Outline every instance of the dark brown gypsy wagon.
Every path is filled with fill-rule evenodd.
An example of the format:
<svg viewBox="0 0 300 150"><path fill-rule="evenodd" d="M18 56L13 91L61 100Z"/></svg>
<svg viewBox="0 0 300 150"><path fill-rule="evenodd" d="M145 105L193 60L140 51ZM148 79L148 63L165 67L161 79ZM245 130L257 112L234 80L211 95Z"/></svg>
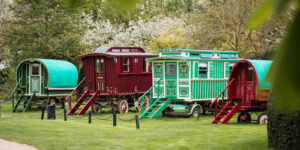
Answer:
<svg viewBox="0 0 300 150"><path fill-rule="evenodd" d="M150 67L146 61L146 58L158 56L156 54L146 53L141 47L99 47L95 52L79 56L84 64L79 74L79 79L80 81L77 87L66 99L70 108L69 115L83 115L93 104L92 110L99 113L103 107L108 107L116 104L118 112L123 113L127 113L130 106L137 106L137 99L151 87L152 81L152 72ZM76 104L72 107L70 100L71 96L76 93Z"/></svg>

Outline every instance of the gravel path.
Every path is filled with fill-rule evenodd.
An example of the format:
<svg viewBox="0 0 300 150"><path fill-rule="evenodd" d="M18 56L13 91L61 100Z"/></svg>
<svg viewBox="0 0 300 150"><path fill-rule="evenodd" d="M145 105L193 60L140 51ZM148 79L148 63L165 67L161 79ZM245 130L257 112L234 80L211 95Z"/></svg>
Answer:
<svg viewBox="0 0 300 150"><path fill-rule="evenodd" d="M1 139L0 140L0 150L36 150L38 149L34 147L29 145L17 143L18 142L12 142Z"/></svg>

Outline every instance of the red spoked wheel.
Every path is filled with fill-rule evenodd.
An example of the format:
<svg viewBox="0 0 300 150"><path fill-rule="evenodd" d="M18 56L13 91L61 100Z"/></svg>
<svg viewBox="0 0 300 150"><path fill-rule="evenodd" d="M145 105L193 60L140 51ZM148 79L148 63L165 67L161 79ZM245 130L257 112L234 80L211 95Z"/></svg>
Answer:
<svg viewBox="0 0 300 150"><path fill-rule="evenodd" d="M93 104L92 111L94 113L98 113L99 115L102 111L102 106L99 104Z"/></svg>
<svg viewBox="0 0 300 150"><path fill-rule="evenodd" d="M118 112L121 113L127 113L129 108L128 105L128 103L126 99L124 99L118 102Z"/></svg>
<svg viewBox="0 0 300 150"><path fill-rule="evenodd" d="M250 123L251 121L251 114L248 112L240 112L237 118L237 122L240 123Z"/></svg>
<svg viewBox="0 0 300 150"><path fill-rule="evenodd" d="M149 107L149 96L147 95L145 95L143 105L143 109L144 111L148 109ZM137 101L134 103L136 103L135 106L136 106L136 110L139 112L140 112L142 107L141 108L141 103Z"/></svg>

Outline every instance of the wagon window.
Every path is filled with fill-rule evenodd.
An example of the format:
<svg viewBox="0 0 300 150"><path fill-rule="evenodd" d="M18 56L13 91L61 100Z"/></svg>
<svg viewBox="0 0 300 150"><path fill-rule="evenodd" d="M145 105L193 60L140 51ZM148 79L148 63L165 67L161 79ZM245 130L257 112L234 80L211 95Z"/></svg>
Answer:
<svg viewBox="0 0 300 150"><path fill-rule="evenodd" d="M234 63L230 63L229 66L229 74L232 70L234 65Z"/></svg>
<svg viewBox="0 0 300 150"><path fill-rule="evenodd" d="M199 78L207 78L207 74L208 70L207 67L207 63L200 63L198 64L199 70Z"/></svg>
<svg viewBox="0 0 300 150"><path fill-rule="evenodd" d="M166 66L166 77L176 77L176 63L167 63Z"/></svg>
<svg viewBox="0 0 300 150"><path fill-rule="evenodd" d="M129 72L130 70L130 59L127 57L126 56L123 60L123 72Z"/></svg>
<svg viewBox="0 0 300 150"><path fill-rule="evenodd" d="M149 69L148 65L148 61L147 63L146 58L143 58L143 72L148 72L149 71L148 67Z"/></svg>
<svg viewBox="0 0 300 150"><path fill-rule="evenodd" d="M120 52L120 49L112 49L112 52Z"/></svg>
<svg viewBox="0 0 300 150"><path fill-rule="evenodd" d="M134 52L138 52L138 49L132 49L129 51Z"/></svg>
<svg viewBox="0 0 300 150"><path fill-rule="evenodd" d="M105 59L101 58L100 63L100 72L103 73L104 71L104 66L105 68L104 64L104 60Z"/></svg>
<svg viewBox="0 0 300 150"><path fill-rule="evenodd" d="M98 59L96 59L96 73L99 73L100 71L100 60Z"/></svg>
<svg viewBox="0 0 300 150"><path fill-rule="evenodd" d="M122 49L122 52L129 52L129 49Z"/></svg>
<svg viewBox="0 0 300 150"><path fill-rule="evenodd" d="M32 65L32 75L39 75L39 65Z"/></svg>
<svg viewBox="0 0 300 150"><path fill-rule="evenodd" d="M249 67L247 71L247 81L253 81L253 68L251 67Z"/></svg>

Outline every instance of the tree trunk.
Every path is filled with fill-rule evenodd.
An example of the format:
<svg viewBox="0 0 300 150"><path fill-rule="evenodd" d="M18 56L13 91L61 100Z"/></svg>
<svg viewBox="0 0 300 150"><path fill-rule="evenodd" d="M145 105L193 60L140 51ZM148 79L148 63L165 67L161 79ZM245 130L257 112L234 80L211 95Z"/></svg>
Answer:
<svg viewBox="0 0 300 150"><path fill-rule="evenodd" d="M275 104L274 106L275 97L273 92L270 97L270 99L268 103L268 124L267 128L268 132L268 143L270 148L274 148L274 150L295 150L299 149L300 145L300 108L296 113L288 114L286 110L282 107L275 109Z"/></svg>

